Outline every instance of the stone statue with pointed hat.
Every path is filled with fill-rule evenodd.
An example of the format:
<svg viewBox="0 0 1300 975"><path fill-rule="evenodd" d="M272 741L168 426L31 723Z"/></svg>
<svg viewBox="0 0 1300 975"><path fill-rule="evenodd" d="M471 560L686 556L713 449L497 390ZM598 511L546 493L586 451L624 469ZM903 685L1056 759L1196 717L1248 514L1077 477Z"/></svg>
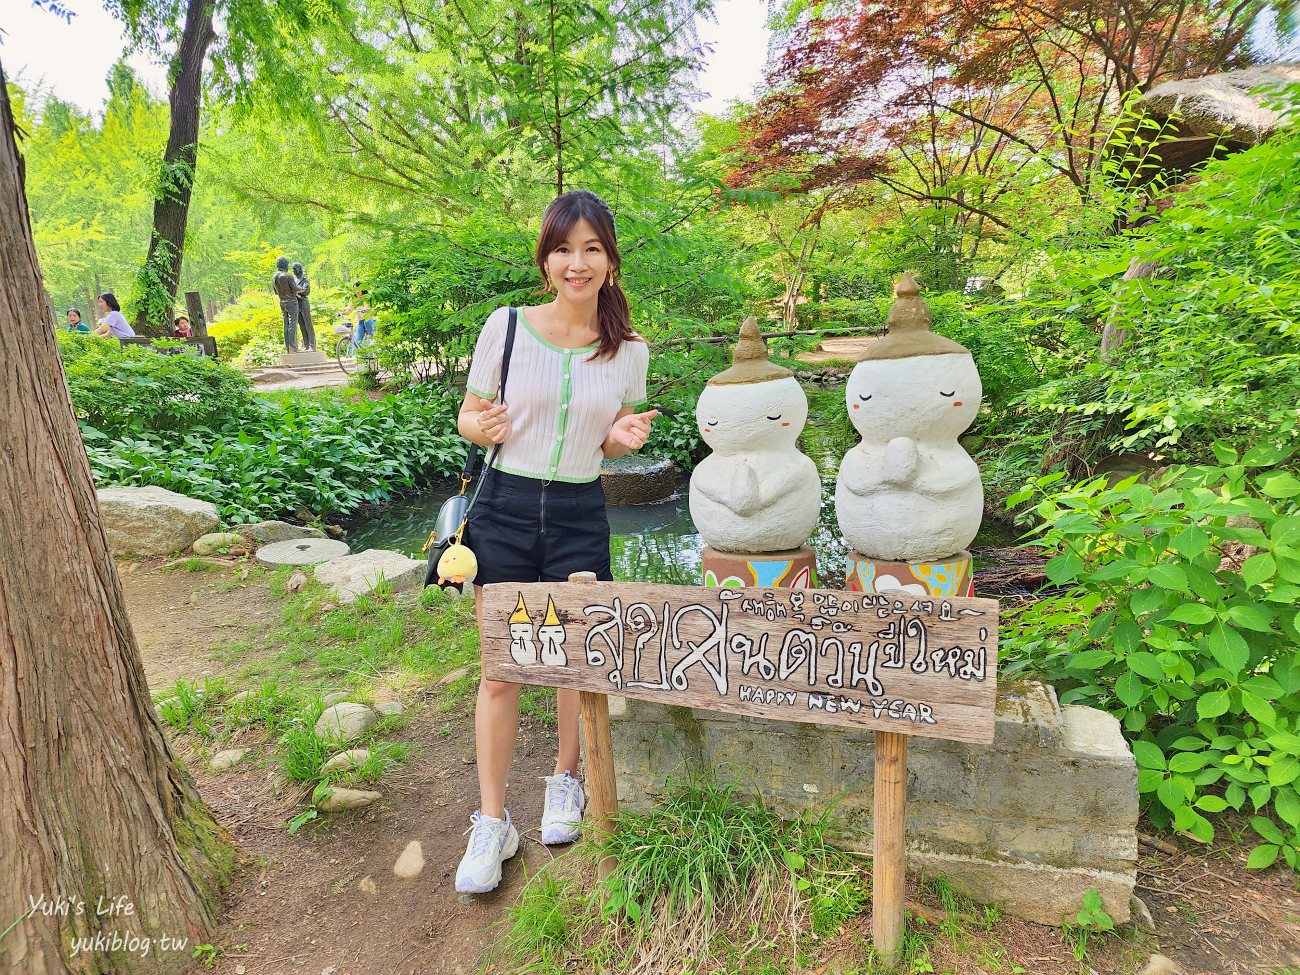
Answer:
<svg viewBox="0 0 1300 975"><path fill-rule="evenodd" d="M856 552L870 559L915 562L955 557L972 542L982 520L983 490L977 466L957 440L978 415L983 389L973 358L963 346L931 331L932 316L911 273L904 273L895 288L895 302L888 315L888 334L871 345L849 377L845 392L849 417L863 441L847 452L840 467L836 495L836 512L842 533Z"/></svg>
<svg viewBox="0 0 1300 975"><path fill-rule="evenodd" d="M724 553L774 553L800 549L816 527L820 505L820 483L815 464L795 445L809 414L806 396L791 371L772 363L755 320L746 318L733 354L733 365L710 379L697 402L696 415L702 438L713 452L698 465L691 477L689 499L691 517L708 547Z"/></svg>

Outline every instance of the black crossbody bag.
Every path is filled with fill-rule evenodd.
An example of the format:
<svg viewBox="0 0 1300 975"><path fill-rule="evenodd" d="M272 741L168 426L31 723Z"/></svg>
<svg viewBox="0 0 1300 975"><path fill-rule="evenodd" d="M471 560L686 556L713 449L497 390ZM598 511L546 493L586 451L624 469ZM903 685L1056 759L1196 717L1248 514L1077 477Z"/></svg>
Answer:
<svg viewBox="0 0 1300 975"><path fill-rule="evenodd" d="M460 492L446 500L441 507L434 526L422 550L428 553L428 557L424 584L426 588L437 583L439 576L437 565L444 551L452 544L468 544L464 538L468 516L482 490L501 444L494 445L480 470L479 446L470 442L461 476ZM505 391L517 322L517 308L510 307L502 361L497 403L505 404ZM448 583L444 586L463 591L463 584ZM477 482L471 495L467 491L477 477Z"/></svg>

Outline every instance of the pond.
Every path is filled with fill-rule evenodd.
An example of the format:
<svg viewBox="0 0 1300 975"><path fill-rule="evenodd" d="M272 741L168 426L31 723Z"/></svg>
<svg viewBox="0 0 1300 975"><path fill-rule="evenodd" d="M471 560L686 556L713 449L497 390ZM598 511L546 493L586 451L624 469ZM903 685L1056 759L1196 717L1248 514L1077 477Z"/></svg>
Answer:
<svg viewBox="0 0 1300 975"><path fill-rule="evenodd" d="M688 585L699 584L703 543L691 520L687 504L688 478L682 477L674 496L658 504L609 507L612 572L616 579ZM353 551L385 547L418 556L442 502L455 490L455 482L444 482L364 512L344 522ZM818 570L822 586L837 588L843 585L844 559L847 549L835 522L833 502L834 478L823 484L823 504L820 523L810 542L818 556ZM1017 532L987 519L973 545L980 566L979 550L1014 544Z"/></svg>

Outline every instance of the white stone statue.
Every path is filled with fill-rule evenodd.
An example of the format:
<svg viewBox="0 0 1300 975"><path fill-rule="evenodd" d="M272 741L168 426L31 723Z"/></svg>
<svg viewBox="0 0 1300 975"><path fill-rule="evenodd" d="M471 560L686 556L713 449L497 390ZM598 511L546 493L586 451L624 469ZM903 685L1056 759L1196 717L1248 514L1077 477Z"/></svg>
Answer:
<svg viewBox="0 0 1300 975"><path fill-rule="evenodd" d="M816 526L820 507L820 483L814 462L797 448L796 443L808 416L807 396L791 372L770 362L755 319L745 320L733 356L733 366L710 379L697 402L696 415L701 435L713 452L697 465L690 482L689 503L692 520L707 545L720 552L761 553L788 551L802 547Z"/></svg>
<svg viewBox="0 0 1300 975"><path fill-rule="evenodd" d="M931 313L910 273L905 273L895 289L896 301L888 315L888 335L873 344L850 375L845 393L850 420L864 441L846 453L839 471L836 495L837 517L843 536L857 552L870 558L899 561L933 561L958 554L970 544L979 529L983 507L983 490L977 466L957 440L977 416L983 389L972 356L964 347L931 331Z"/></svg>

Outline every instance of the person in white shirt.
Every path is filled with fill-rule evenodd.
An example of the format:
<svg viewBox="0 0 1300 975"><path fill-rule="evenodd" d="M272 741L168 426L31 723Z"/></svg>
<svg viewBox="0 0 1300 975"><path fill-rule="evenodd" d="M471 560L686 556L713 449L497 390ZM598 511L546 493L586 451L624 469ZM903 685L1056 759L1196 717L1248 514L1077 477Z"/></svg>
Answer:
<svg viewBox="0 0 1300 975"><path fill-rule="evenodd" d="M545 211L535 257L551 302L519 309L503 403L497 402L509 309L500 308L489 316L476 345L457 426L462 436L483 447L501 446L469 516L467 534L479 565L474 594L481 621L481 585L496 582L566 581L572 572L591 571L610 581L609 528L600 481L600 461L640 449L649 437L656 410L644 411L649 348L631 328L629 305L618 283L621 265L612 210L596 194L579 189L558 197ZM487 892L500 883L502 862L517 852L519 837L505 805L505 789L517 733L519 684L481 679L477 700L475 726L480 795L467 850L455 874L459 892ZM576 690L557 690L559 752L552 776L547 776L541 842L564 843L577 839L585 797L575 774L579 757L579 704Z"/></svg>
<svg viewBox="0 0 1300 975"><path fill-rule="evenodd" d="M129 338L136 335L132 327L121 313L120 305L113 292L105 292L98 297L97 303L100 311L104 316L93 331L94 335L105 337Z"/></svg>

